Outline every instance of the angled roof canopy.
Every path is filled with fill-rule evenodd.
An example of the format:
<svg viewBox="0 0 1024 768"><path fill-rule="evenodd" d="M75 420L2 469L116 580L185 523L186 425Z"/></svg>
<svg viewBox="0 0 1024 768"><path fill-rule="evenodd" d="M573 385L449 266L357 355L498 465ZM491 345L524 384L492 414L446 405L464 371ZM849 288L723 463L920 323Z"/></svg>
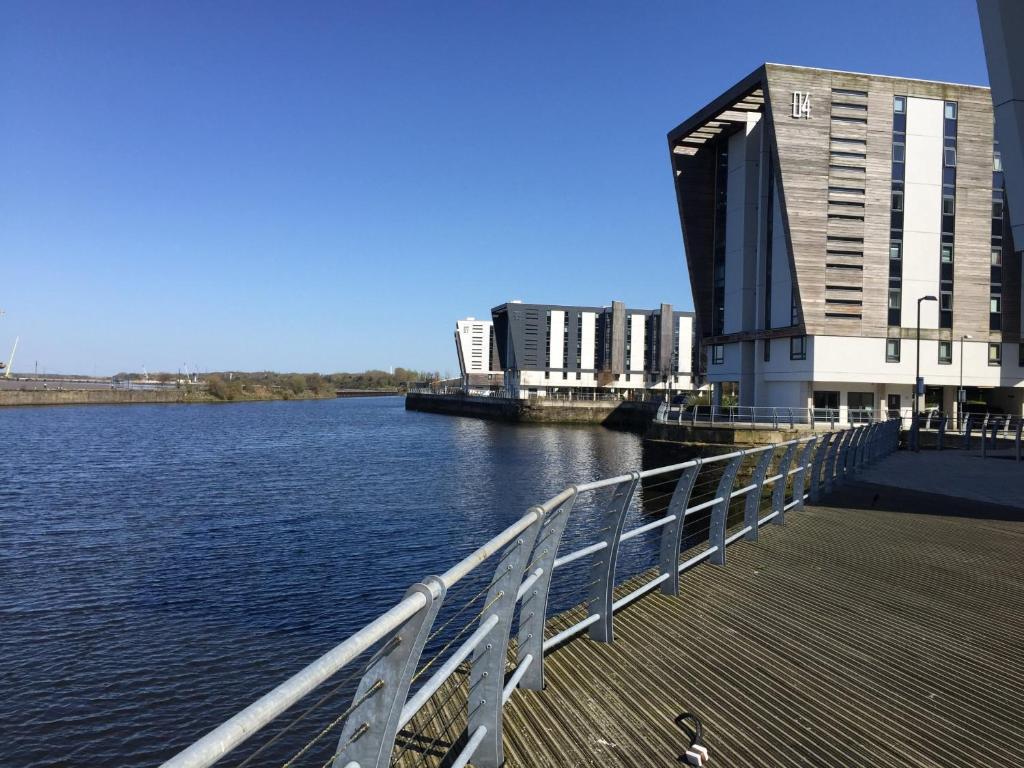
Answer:
<svg viewBox="0 0 1024 768"><path fill-rule="evenodd" d="M669 133L669 143L673 153L677 155L694 155L704 143L713 138L734 123L745 123L748 113L762 111L764 104L764 91L765 69L763 65L749 75L722 95L700 110Z"/></svg>

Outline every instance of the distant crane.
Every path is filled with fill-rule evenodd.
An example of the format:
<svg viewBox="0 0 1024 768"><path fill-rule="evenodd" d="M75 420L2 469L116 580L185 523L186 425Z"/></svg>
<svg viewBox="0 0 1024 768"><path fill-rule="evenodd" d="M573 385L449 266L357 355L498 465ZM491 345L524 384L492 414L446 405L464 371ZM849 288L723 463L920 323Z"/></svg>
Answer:
<svg viewBox="0 0 1024 768"><path fill-rule="evenodd" d="M18 344L20 337L16 337L16 339L4 374L4 378L9 379L11 375L11 368Z"/></svg>

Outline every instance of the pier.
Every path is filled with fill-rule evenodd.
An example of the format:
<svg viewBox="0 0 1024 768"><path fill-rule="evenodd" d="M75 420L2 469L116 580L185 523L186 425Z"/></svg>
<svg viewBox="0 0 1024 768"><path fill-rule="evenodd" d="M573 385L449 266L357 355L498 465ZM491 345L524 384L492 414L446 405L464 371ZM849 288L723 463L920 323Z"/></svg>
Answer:
<svg viewBox="0 0 1024 768"><path fill-rule="evenodd" d="M951 755L967 765L1009 765L1024 762L1024 668L1019 664L1024 597L1020 544L1024 536L1024 485L1017 462L975 457L969 450L894 454L900 443L898 419L569 486L446 571L415 584L399 604L166 763L165 768L209 767L257 734L236 756L244 764L308 764L348 768L399 766L677 766L692 737L675 722L683 712L697 713L715 766L895 764L924 768L948 763ZM1007 489L994 502L919 491L915 483L958 455L964 486L978 485L974 462ZM585 574L584 599L576 608L549 615L550 587L574 568ZM657 565L631 573L620 568L625 543L644 536L656 541ZM306 733L293 744L283 737L305 722ZM337 695L330 708L308 721L310 714ZM642 516L630 503L643 497Z"/></svg>

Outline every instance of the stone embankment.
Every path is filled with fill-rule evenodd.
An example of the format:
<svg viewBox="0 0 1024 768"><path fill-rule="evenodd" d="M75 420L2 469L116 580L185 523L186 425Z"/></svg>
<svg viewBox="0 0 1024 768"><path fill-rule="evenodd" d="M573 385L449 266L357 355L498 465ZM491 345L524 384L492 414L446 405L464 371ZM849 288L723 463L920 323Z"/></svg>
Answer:
<svg viewBox="0 0 1024 768"><path fill-rule="evenodd" d="M332 399L336 396L333 392L321 395L309 393L289 396L245 397L230 401L218 399L202 391L175 389L153 390L133 389L66 389L62 390L0 390L0 407L7 406L88 405L202 403L244 402L266 400L283 400Z"/></svg>

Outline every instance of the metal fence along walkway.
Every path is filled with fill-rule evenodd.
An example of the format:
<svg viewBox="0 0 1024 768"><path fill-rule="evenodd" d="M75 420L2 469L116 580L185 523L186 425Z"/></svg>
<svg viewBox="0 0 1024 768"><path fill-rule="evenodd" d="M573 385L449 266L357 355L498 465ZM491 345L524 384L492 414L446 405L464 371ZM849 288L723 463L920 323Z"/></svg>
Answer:
<svg viewBox="0 0 1024 768"><path fill-rule="evenodd" d="M583 633L597 643L614 643L616 612L654 592L685 601L680 576L704 562L725 566L728 545L740 540L757 541L762 525L782 523L788 511L798 509L897 448L900 422L893 420L571 486L539 505L452 568L413 585L396 606L164 764L165 768L199 768L212 765L250 739L253 745L238 765L315 765L339 768L375 768L392 764L497 767L504 762L505 705L523 688L545 697L546 655ZM583 602L572 621L548 622L551 583L574 569L585 571ZM622 574L619 553L626 542L648 535L657 551L657 568ZM583 507L594 511L586 543L563 553L566 526ZM648 518L626 531L627 512L638 488L643 491Z"/></svg>

